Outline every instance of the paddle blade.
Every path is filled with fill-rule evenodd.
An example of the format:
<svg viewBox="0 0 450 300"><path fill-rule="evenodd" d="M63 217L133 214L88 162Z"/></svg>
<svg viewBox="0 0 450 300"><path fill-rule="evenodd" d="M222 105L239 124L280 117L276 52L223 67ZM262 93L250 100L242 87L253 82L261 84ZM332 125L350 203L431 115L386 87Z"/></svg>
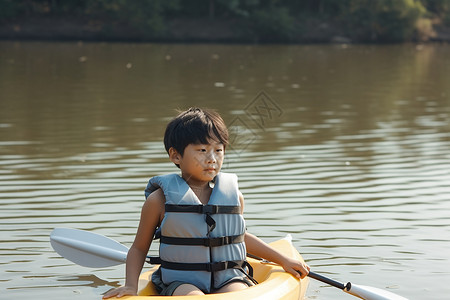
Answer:
<svg viewBox="0 0 450 300"><path fill-rule="evenodd" d="M360 285L351 284L350 290L344 289L345 293L346 292L362 299L371 300L408 300L408 299L393 293L373 287Z"/></svg>
<svg viewBox="0 0 450 300"><path fill-rule="evenodd" d="M81 266L97 268L102 267L106 267L121 264L125 262L127 256L128 248L114 240L101 235L81 230L65 228L55 228L50 236L50 241L54 250L63 257Z"/></svg>

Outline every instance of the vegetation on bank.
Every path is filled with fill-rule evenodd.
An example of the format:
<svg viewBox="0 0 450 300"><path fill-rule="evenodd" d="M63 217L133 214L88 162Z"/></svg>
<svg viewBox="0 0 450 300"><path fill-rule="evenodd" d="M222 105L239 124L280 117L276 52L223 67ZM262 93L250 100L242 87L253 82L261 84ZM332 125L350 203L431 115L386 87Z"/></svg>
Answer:
<svg viewBox="0 0 450 300"><path fill-rule="evenodd" d="M116 0L0 0L0 27L4 27L13 22L35 19L44 20L54 20L57 27L65 22L81 23L91 25L99 39L118 38L128 36L132 39L151 40L206 40L217 41L221 40L255 42L292 42L321 40L333 36L345 40L363 42L399 42L417 40L426 40L433 37L435 26L450 27L450 0L264 0L142 0L138 1ZM20 27L16 26L14 30L20 31Z"/></svg>

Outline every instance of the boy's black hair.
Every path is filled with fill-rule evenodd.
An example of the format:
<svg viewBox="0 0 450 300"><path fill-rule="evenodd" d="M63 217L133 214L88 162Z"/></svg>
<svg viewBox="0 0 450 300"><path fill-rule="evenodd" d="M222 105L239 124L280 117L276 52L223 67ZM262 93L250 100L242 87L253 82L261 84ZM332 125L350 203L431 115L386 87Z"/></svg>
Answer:
<svg viewBox="0 0 450 300"><path fill-rule="evenodd" d="M228 143L228 130L223 120L219 114L212 110L193 107L181 113L171 121L167 125L164 137L164 142L165 148L168 153L170 148L172 147L183 156L184 150L189 144L208 144L212 140L222 143L225 148Z"/></svg>

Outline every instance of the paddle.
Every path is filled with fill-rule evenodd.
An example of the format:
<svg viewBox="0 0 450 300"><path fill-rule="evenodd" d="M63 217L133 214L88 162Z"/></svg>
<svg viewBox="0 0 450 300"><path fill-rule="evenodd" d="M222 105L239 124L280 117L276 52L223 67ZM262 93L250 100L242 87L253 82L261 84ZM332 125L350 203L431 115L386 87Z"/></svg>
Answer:
<svg viewBox="0 0 450 300"><path fill-rule="evenodd" d="M127 247L114 240L104 236L90 232L81 230L66 228L55 228L50 236L50 241L54 250L63 257L81 266L97 268L112 266L125 263L128 251Z"/></svg>
<svg viewBox="0 0 450 300"><path fill-rule="evenodd" d="M349 294L353 295L362 299L371 300L408 300L408 299L393 293L378 288L367 286L353 284L349 282L345 284L326 277L317 273L310 271L308 277L312 278L340 289ZM264 263L273 263L257 256L251 254L247 254L247 256L263 262Z"/></svg>
<svg viewBox="0 0 450 300"><path fill-rule="evenodd" d="M98 268L99 267L105 267L117 265L126 262L128 248L116 241L105 236L86 231L66 228L55 228L50 236L51 244L55 251L63 257L81 266ZM347 293L366 300L408 300L405 298L390 292L369 286L357 285L350 283L344 284L313 272L309 272L308 276L315 279L340 289ZM251 255L247 256L270 263L261 258ZM150 257L147 257L146 262L151 263Z"/></svg>

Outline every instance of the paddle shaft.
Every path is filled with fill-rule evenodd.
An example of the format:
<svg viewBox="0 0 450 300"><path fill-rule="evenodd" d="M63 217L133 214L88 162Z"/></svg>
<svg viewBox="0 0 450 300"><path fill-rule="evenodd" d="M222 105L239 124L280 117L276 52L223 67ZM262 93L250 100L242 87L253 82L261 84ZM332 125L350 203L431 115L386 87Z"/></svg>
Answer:
<svg viewBox="0 0 450 300"><path fill-rule="evenodd" d="M324 276L311 271L310 271L308 275L307 276L325 283L340 289L342 290L351 288L350 287L351 283L349 282L345 285L342 283L326 277Z"/></svg>
<svg viewBox="0 0 450 300"><path fill-rule="evenodd" d="M311 278L312 278L340 289L343 290L347 288L347 290L349 290L351 286L350 282L345 285L342 283L326 277L317 273L310 271L308 275L307 276ZM252 258L266 263L269 263L276 264L274 263L266 260L258 256L248 253L247 252L247 256Z"/></svg>

